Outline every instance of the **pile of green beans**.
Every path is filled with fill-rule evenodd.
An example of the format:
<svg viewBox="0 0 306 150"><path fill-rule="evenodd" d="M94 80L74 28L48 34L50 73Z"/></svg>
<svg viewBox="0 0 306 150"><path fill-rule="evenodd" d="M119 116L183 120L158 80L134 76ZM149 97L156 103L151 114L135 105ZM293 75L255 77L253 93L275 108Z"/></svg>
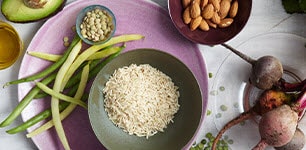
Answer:
<svg viewBox="0 0 306 150"><path fill-rule="evenodd" d="M1 123L0 127L3 127L8 125L14 121L20 114L21 112L32 99L34 99L35 95L39 93L41 91L38 87L34 87L15 109L11 114L10 116L6 118L6 120ZM31 118L22 124L18 125L18 126L6 131L7 133L11 134L15 134L24 131L30 127L41 121L50 117L51 117L51 109L49 108ZM103 61L97 60L96 60L90 64L90 74L89 76L91 79L95 77L98 73L107 63L120 54L123 49L123 48L118 52L114 54L113 54L104 60ZM73 76L69 82L68 82L70 86L68 86L68 88L72 87L67 95L72 96L74 95L77 89L77 83L80 79L80 73L76 74L78 75ZM42 83L47 84L51 83L55 79L56 73L53 73L53 74L42 81ZM65 109L69 104L68 102L61 102L59 107L61 111ZM86 101L88 97L88 94L84 94L82 100ZM45 93L42 95L47 96Z"/></svg>
<svg viewBox="0 0 306 150"><path fill-rule="evenodd" d="M33 81L38 79L42 79L40 82L46 85L49 85L54 82L57 74L56 69L57 71L66 60L74 46L77 44L80 39L76 34L71 43L62 56L58 60L48 67L42 71L33 75L6 83L4 87L12 84L16 84ZM0 127L5 127L11 124L15 120L32 100L36 98L43 98L47 95L42 92L40 88L35 85L25 96L9 115L0 123ZM13 128L5 131L10 134L15 134L24 131L35 124L52 116L51 109L49 108L36 115L23 123ZM100 59L90 60L89 69L90 70L89 75L89 79L93 79L104 66L110 61L119 55L125 47L125 45L118 48L118 50L114 53L105 54L106 58L104 59ZM77 90L79 82L81 78L81 72L79 71L73 76L69 79L64 89L69 89L68 96L71 96L75 94ZM69 102L61 101L59 105L59 110L62 111L70 104ZM125 40L122 35L119 39L124 42L133 40L137 40L136 36L130 35L131 39L127 36ZM82 98L83 101L86 101L88 97L88 94L84 94ZM82 68L84 65L81 65L77 68ZM100 53L105 48L99 50Z"/></svg>

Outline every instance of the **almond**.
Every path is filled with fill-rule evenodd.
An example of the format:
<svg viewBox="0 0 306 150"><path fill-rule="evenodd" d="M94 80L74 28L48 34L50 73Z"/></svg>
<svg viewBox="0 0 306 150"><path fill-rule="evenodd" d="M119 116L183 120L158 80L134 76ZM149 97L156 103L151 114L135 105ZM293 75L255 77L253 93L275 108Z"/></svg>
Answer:
<svg viewBox="0 0 306 150"><path fill-rule="evenodd" d="M196 18L201 15L201 11L200 8L199 3L195 2L197 1L192 1L191 5L190 6L190 14L191 18Z"/></svg>
<svg viewBox="0 0 306 150"><path fill-rule="evenodd" d="M183 9L184 8L186 8L190 5L191 1L192 0L182 0Z"/></svg>
<svg viewBox="0 0 306 150"><path fill-rule="evenodd" d="M217 28L217 24L216 24L209 20L206 20L207 24L211 27L213 28Z"/></svg>
<svg viewBox="0 0 306 150"><path fill-rule="evenodd" d="M201 2L201 0L192 0L198 3L199 5Z"/></svg>
<svg viewBox="0 0 306 150"><path fill-rule="evenodd" d="M219 15L221 19L223 19L227 16L231 6L231 4L229 0L221 0L220 4L220 8Z"/></svg>
<svg viewBox="0 0 306 150"><path fill-rule="evenodd" d="M238 9L238 1L236 0L232 3L230 10L229 11L229 15L232 19L233 18L237 15Z"/></svg>
<svg viewBox="0 0 306 150"><path fill-rule="evenodd" d="M203 18L207 19L211 19L214 14L214 8L212 4L207 4L204 8L201 15L202 15Z"/></svg>
<svg viewBox="0 0 306 150"><path fill-rule="evenodd" d="M200 24L199 27L200 29L204 31L208 31L209 30L209 26L205 20L203 19L202 19Z"/></svg>
<svg viewBox="0 0 306 150"><path fill-rule="evenodd" d="M183 20L185 24L189 24L191 21L190 11L190 7L188 7L184 10L183 15Z"/></svg>
<svg viewBox="0 0 306 150"><path fill-rule="evenodd" d="M201 0L200 7L202 11L207 4L208 4L208 0Z"/></svg>
<svg viewBox="0 0 306 150"><path fill-rule="evenodd" d="M218 24L219 24L221 20L220 17L217 12L215 12L212 17L211 20L213 23Z"/></svg>
<svg viewBox="0 0 306 150"><path fill-rule="evenodd" d="M193 18L190 23L190 27L191 31L192 31L196 30L199 26L202 20L202 17L200 16L196 17L198 18Z"/></svg>
<svg viewBox="0 0 306 150"><path fill-rule="evenodd" d="M214 7L215 11L219 11L220 9L220 4L219 0L209 0L210 1L207 3L211 3Z"/></svg>
<svg viewBox="0 0 306 150"><path fill-rule="evenodd" d="M218 25L218 27L223 28L230 26L232 24L233 20L232 18L224 18L226 19L222 19Z"/></svg>

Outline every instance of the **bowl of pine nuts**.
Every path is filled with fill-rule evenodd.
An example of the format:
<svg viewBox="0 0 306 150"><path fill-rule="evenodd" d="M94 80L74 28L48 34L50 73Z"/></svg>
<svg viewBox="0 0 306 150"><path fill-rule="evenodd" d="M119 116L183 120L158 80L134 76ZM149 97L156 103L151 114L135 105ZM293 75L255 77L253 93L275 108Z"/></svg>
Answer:
<svg viewBox="0 0 306 150"><path fill-rule="evenodd" d="M175 26L181 34L191 41L199 44L210 45L214 45L223 43L233 38L243 29L247 22L249 18L251 11L252 4L252 0L168 0L168 7L169 13L173 22Z"/></svg>
<svg viewBox="0 0 306 150"><path fill-rule="evenodd" d="M104 6L100 5L90 5L81 10L77 17L76 24L76 29L77 33L84 42L90 45L96 45L101 44L106 42L114 35L116 28L116 19L112 11L108 8Z"/></svg>

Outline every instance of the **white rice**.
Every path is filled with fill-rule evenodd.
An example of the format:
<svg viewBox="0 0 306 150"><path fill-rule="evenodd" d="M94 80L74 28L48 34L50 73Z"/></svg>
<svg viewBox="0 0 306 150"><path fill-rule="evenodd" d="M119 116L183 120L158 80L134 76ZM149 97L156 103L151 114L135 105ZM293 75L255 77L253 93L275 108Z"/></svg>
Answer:
<svg viewBox="0 0 306 150"><path fill-rule="evenodd" d="M169 123L173 121L174 116L180 108L178 101L179 95L178 87L174 85L170 77L153 67L147 64L138 65L132 64L130 66L117 69L106 84L103 90L105 97L104 101L105 109L111 121L117 126L121 128L130 135L136 135L140 137L144 136L147 138L159 132L163 132Z"/></svg>

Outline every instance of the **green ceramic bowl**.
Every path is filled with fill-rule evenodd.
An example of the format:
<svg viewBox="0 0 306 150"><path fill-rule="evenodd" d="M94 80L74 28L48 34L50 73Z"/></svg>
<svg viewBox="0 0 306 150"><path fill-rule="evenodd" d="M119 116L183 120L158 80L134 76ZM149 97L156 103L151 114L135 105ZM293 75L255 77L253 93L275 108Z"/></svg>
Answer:
<svg viewBox="0 0 306 150"><path fill-rule="evenodd" d="M107 149L112 150L176 150L182 149L193 137L200 123L202 111L202 95L197 81L191 71L179 60L171 55L161 51L152 49L137 49L122 54L117 57L106 65L99 73L93 83L91 88L88 102L89 118L93 129L98 139ZM173 81L179 88L180 95L179 100L180 108L178 112L174 117L174 123L170 123L167 127L164 132L155 134L147 139L144 137L138 137L134 135L130 135L114 125L108 117L104 109L104 97L102 90L109 78L114 72L115 70L124 66L128 66L133 63L138 65L141 64L149 64L171 77Z"/></svg>

